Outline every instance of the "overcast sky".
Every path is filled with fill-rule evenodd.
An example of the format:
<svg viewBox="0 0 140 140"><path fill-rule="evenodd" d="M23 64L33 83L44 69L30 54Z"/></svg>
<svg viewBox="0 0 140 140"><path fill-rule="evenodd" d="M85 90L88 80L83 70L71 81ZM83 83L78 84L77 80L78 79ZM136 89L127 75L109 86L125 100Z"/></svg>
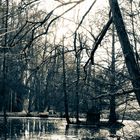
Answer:
<svg viewBox="0 0 140 140"><path fill-rule="evenodd" d="M40 4L42 8L43 7L45 9L52 9L59 3L57 1L53 0L40 0ZM86 8L88 8L94 0L86 0L80 4L82 5L81 6L85 8L82 10L86 10ZM108 0L97 0L96 4L94 5L97 7L101 7L108 3ZM70 0L63 0L67 2L68 1ZM73 1L75 0L71 0Z"/></svg>

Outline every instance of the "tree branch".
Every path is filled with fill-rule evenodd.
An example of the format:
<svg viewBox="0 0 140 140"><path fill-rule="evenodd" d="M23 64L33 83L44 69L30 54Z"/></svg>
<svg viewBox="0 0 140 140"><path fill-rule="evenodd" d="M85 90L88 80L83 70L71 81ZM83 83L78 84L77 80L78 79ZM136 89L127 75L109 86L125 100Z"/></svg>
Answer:
<svg viewBox="0 0 140 140"><path fill-rule="evenodd" d="M99 45L103 39L103 38L108 30L113 20L113 19L111 16L107 23L103 28L100 34L98 35L96 40L93 46L94 46L94 47L91 53L90 57L87 61L84 67L84 71L86 72L86 67L89 63L91 60L92 65L94 65L93 58L94 60L94 55Z"/></svg>

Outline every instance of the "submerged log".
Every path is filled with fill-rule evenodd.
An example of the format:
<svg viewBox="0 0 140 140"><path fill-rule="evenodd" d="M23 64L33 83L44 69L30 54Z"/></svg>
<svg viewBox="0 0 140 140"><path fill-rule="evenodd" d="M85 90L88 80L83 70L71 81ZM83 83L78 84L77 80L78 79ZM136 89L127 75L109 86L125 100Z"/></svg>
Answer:
<svg viewBox="0 0 140 140"><path fill-rule="evenodd" d="M43 118L49 117L49 113L47 112L40 112L38 116L41 117L45 117Z"/></svg>

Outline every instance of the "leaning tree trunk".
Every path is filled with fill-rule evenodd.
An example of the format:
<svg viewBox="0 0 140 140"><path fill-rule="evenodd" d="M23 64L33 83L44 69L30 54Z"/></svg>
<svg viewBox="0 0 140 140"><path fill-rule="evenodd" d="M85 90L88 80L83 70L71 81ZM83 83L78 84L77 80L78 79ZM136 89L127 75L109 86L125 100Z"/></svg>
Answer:
<svg viewBox="0 0 140 140"><path fill-rule="evenodd" d="M118 1L116 0L109 0L110 5L112 13L113 19L113 21L115 25L120 42L125 59L125 62L129 73L132 79L131 81L136 95L137 100L140 106L140 88L139 90L140 86L140 73L139 68L135 59L135 57L133 49L131 44L130 43L125 27L123 19L121 13L118 3Z"/></svg>

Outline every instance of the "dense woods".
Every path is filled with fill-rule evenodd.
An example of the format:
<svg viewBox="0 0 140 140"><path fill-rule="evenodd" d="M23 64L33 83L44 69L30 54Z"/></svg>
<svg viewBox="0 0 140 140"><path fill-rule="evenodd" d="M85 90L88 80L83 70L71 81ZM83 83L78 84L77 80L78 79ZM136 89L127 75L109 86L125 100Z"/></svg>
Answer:
<svg viewBox="0 0 140 140"><path fill-rule="evenodd" d="M80 123L80 117L86 117L89 124L97 123L102 118L108 118L110 123L114 123L119 119L129 118L134 119L139 119L138 113L140 102L140 77L139 58L140 52L139 48L140 44L140 2L137 0L108 0L102 5L98 4L98 0L93 0L87 3L86 0L69 1L65 1L56 0L52 2L36 0L0 0L0 75L0 110L5 117L6 122L6 112L26 112L26 115L30 115L33 112L48 112L53 109L56 116L65 117L68 124L73 122L70 118L76 118L76 123ZM133 116L128 116L130 111L134 111Z"/></svg>

